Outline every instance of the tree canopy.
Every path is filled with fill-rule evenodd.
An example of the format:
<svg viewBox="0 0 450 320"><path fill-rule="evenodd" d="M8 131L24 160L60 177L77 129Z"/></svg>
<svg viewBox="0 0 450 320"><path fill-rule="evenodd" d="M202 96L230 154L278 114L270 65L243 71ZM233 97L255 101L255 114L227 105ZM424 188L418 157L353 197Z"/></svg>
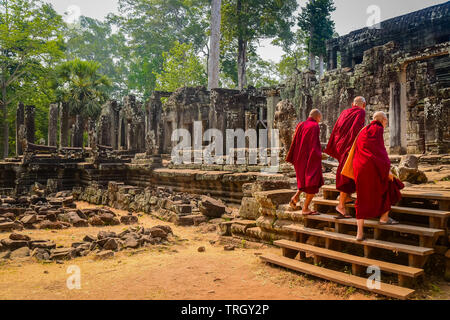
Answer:
<svg viewBox="0 0 450 320"><path fill-rule="evenodd" d="M213 74L217 75L217 42L220 46L219 69L219 86L234 89L249 86L261 87L275 85L295 72L307 67L307 49L315 55L323 55L325 51L324 43L333 33L334 25L329 15L334 9L332 0L315 0L309 2L297 18L294 14L298 6L296 0L227 0L215 1L215 17L211 16L212 0L118 0L118 14L110 14L102 20L82 16L76 23L65 23L62 16L43 0L0 0L0 100L1 150L3 158L8 156L15 142L14 135L16 106L19 102L36 107L36 139L46 138L48 109L51 103L64 102L69 104L72 114L94 119L99 115L102 104L108 99L122 99L123 95L132 94L145 101L155 90L174 91L181 86L206 86L208 82L208 63L210 52L211 21L220 21L220 33L215 29L211 61L215 61ZM257 52L262 39L268 39L275 45L282 47L285 53L279 63L263 60ZM294 31L295 23L301 28ZM218 9L220 4L220 20Z"/></svg>
<svg viewBox="0 0 450 320"><path fill-rule="evenodd" d="M29 100L38 93L32 92L34 87L41 83L45 87L41 89L46 90L43 75L62 58L64 45L62 33L63 27L62 17L55 12L52 6L39 0L0 0L0 91L1 97L0 101L2 112L1 119L2 129L2 151L3 157L7 157L9 153L9 137L8 108L11 104L16 103L22 99Z"/></svg>
<svg viewBox="0 0 450 320"><path fill-rule="evenodd" d="M173 48L168 52L163 53L163 67L161 72L156 75L156 90L173 92L177 89L181 87L205 86L207 83L207 76L204 64L196 55L192 44L184 43L183 44L176 42Z"/></svg>
<svg viewBox="0 0 450 320"><path fill-rule="evenodd" d="M302 8L302 10L298 18L298 25L305 34L306 36L306 41L309 52L316 56L324 56L326 53L326 48L325 41L333 37L335 25L331 18L331 13L336 9L332 0L313 0L308 2L306 6Z"/></svg>
<svg viewBox="0 0 450 320"><path fill-rule="evenodd" d="M246 69L248 49L257 41L264 38L272 38L276 37L283 38L288 38L292 36L291 28L295 24L293 14L298 6L296 0L224 0L222 10L222 25L223 41L230 43L224 46L237 51L238 88L243 89L247 84Z"/></svg>
<svg viewBox="0 0 450 320"><path fill-rule="evenodd" d="M66 102L69 106L71 115L81 115L86 118L97 118L101 111L101 106L107 99L107 90L110 85L110 80L105 76L99 73L100 63L93 61L83 61L79 59L65 62L56 67L56 76L55 89L61 102Z"/></svg>

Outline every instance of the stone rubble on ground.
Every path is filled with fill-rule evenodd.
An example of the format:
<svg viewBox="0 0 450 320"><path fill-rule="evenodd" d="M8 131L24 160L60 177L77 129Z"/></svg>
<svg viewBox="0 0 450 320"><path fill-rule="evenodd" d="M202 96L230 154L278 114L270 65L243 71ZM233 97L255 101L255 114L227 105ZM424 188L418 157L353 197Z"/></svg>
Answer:
<svg viewBox="0 0 450 320"><path fill-rule="evenodd" d="M135 249L140 247L167 243L173 233L170 226L159 225L150 228L138 227L132 227L123 231L119 234L111 231L99 231L96 237L90 235L86 235L81 242L73 242L71 247L57 247L53 241L47 240L33 240L29 237L25 235L16 233L11 233L9 237L0 241L0 259L12 259L25 258L30 256L40 260L53 260L55 261L68 260L78 257L82 257L95 253L96 259L105 259L114 255L115 252L126 249Z"/></svg>

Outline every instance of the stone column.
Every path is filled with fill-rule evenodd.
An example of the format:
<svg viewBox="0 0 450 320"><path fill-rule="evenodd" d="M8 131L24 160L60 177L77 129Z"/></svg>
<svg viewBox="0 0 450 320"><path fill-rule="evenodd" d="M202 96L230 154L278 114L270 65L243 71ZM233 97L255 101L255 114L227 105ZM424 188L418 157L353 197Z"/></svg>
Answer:
<svg viewBox="0 0 450 320"><path fill-rule="evenodd" d="M60 135L59 140L60 138L60 143L59 143L61 148L70 146L69 145L68 141L69 135L69 107L67 103L61 103L59 113L60 111Z"/></svg>
<svg viewBox="0 0 450 320"><path fill-rule="evenodd" d="M58 127L57 129L58 119L58 105L56 104L51 104L49 108L48 129L48 146L57 146L57 133Z"/></svg>
<svg viewBox="0 0 450 320"><path fill-rule="evenodd" d="M84 123L83 119L81 115L77 115L76 118L75 124L73 125L72 134L72 147L83 147L83 139L84 127Z"/></svg>
<svg viewBox="0 0 450 320"><path fill-rule="evenodd" d="M267 125L268 129L269 129L273 128L274 118L276 108L277 104L281 101L280 94L278 90L271 90L267 98Z"/></svg>
<svg viewBox="0 0 450 320"><path fill-rule="evenodd" d="M21 140L20 133L20 129L21 125L24 125L24 107L23 103L19 103L17 107L16 114L16 155L19 156L19 155L23 155L22 141Z"/></svg>
<svg viewBox="0 0 450 320"><path fill-rule="evenodd" d="M26 129L26 135L27 141L31 143L35 143L35 106L26 106L25 109L24 118L24 122Z"/></svg>
<svg viewBox="0 0 450 320"><path fill-rule="evenodd" d="M270 146L271 140L271 131L274 127L274 120L276 108L278 104L281 100L280 96L280 92L277 90L271 90L268 95L267 98L267 120L268 138L268 142Z"/></svg>
<svg viewBox="0 0 450 320"><path fill-rule="evenodd" d="M118 101L111 101L110 105L111 111L110 110L111 118L111 145L115 151L116 150L119 149L119 117L120 107L117 102Z"/></svg>
<svg viewBox="0 0 450 320"><path fill-rule="evenodd" d="M401 110L400 99L400 84L395 82L390 83L390 95L389 118L389 126L390 148L390 153L395 154L399 154L401 146L400 114Z"/></svg>
<svg viewBox="0 0 450 320"><path fill-rule="evenodd" d="M133 146L134 138L134 128L131 123L128 123L126 128L127 132L127 139L126 146L126 150L135 150Z"/></svg>

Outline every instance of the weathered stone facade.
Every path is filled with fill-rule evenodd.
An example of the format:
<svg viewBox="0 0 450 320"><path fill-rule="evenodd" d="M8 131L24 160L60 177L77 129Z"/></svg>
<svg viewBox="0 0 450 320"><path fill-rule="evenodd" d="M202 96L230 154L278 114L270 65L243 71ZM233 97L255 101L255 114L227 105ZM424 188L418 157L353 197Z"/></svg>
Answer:
<svg viewBox="0 0 450 320"><path fill-rule="evenodd" d="M282 99L290 99L296 107L299 120L305 120L310 110L318 107L324 114L321 139L325 144L340 112L349 107L354 97L360 95L365 97L368 105L367 120L378 110L385 111L389 118L389 126L385 135L386 144L392 154L419 153L445 153L449 151L450 133L448 126L450 119L450 59L449 55L450 43L449 14L450 2L382 22L381 29L363 29L353 32L346 36L331 40L327 44L330 60L328 65L329 69L319 81L311 71L295 75L288 80L282 94ZM341 50L341 67L336 64L336 50Z"/></svg>

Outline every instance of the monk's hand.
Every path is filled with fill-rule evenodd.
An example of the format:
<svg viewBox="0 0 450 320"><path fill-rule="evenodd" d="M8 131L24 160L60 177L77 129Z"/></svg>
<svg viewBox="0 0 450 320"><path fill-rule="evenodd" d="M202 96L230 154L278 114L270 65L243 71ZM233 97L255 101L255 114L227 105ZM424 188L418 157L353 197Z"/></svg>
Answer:
<svg viewBox="0 0 450 320"><path fill-rule="evenodd" d="M389 180L392 181L394 180L394 176L391 174L389 174Z"/></svg>

